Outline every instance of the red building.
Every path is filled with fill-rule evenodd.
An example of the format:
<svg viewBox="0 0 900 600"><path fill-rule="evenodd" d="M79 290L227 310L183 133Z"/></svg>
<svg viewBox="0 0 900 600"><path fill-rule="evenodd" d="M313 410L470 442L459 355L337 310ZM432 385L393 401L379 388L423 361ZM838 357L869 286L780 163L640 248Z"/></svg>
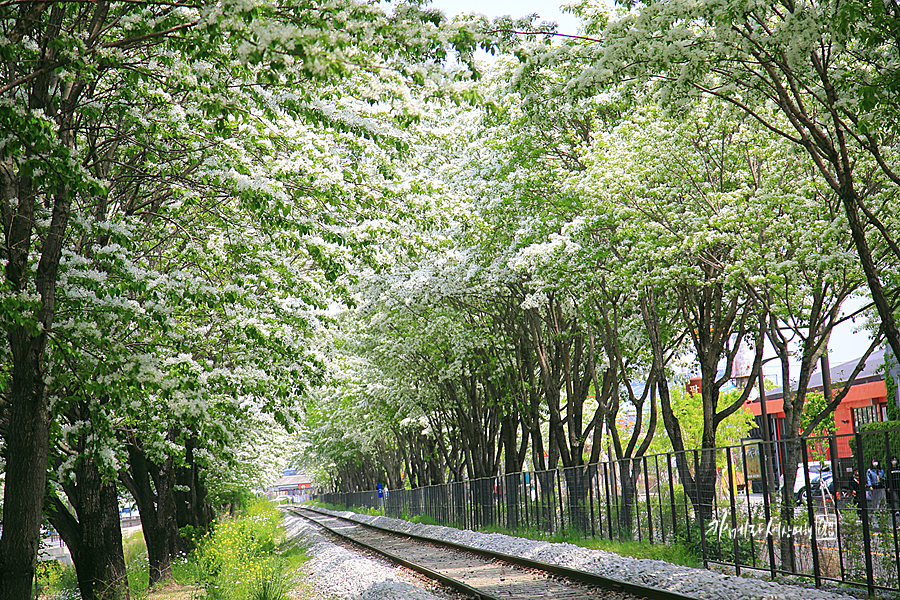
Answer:
<svg viewBox="0 0 900 600"><path fill-rule="evenodd" d="M886 389L883 370L884 358L884 350L879 350L872 353L847 394L836 409L834 415L837 435L852 434L859 431L859 427L866 423L887 420L887 406ZM766 390L766 412L770 421L770 429L773 439L782 439L784 414L782 400L783 393L781 389ZM830 368L833 393L841 390L845 381L849 378L856 366L857 360L853 360ZM761 417L761 404L758 397L745 402L745 408L757 417ZM838 437L838 456L849 456L851 452L849 445L849 437ZM808 391L822 391L822 375L820 371L811 376Z"/></svg>
<svg viewBox="0 0 900 600"><path fill-rule="evenodd" d="M271 499L277 502L285 502L297 503L309 500L313 491L311 480L304 474L297 474L291 473L282 477L266 490L266 496Z"/></svg>

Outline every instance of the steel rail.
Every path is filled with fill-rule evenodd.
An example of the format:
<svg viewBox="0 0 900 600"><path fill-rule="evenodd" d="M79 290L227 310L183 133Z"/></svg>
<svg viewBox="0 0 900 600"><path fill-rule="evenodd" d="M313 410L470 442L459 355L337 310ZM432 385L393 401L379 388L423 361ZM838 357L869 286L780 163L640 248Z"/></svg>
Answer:
<svg viewBox="0 0 900 600"><path fill-rule="evenodd" d="M626 593L650 600L698 600L697 598L676 592L629 582L557 565L493 551L405 532L401 532L331 514L318 510L314 507L304 507L302 508L325 516L341 519L368 528L392 534L411 538L467 552L519 566L546 572L558 577L621 593Z"/></svg>
<svg viewBox="0 0 900 600"><path fill-rule="evenodd" d="M382 555L390 561L410 569L463 593L470 595L478 600L504 600L496 596L485 593L465 583L447 576L422 565L409 561L377 547L368 544L343 533L337 531L330 527L303 514L296 509L288 509L291 513L313 523L335 535L367 550ZM314 510L312 512L365 527L367 525L352 520ZM404 536L404 534L376 527L371 528L391 533L397 536ZM410 538L419 536L406 536Z"/></svg>

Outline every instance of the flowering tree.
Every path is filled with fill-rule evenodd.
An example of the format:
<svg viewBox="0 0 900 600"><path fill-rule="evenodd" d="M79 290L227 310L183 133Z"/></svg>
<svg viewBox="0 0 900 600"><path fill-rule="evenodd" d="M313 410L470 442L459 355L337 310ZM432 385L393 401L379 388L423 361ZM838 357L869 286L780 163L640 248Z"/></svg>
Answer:
<svg viewBox="0 0 900 600"><path fill-rule="evenodd" d="M896 199L898 179L895 151L897 104L896 100L897 14L888 4L772 3L764 6L713 2L630 2L612 18L593 1L577 3L575 10L586 22L584 35L553 47L538 45L520 54L522 65L515 84L522 90L532 90L533 82L549 74L564 74L556 95L575 101L611 97L640 102L648 95L673 113L686 113L702 95L725 110L744 114L760 126L740 143L774 150L767 156L758 152L744 163L752 170L753 207L735 201L731 206L759 212L756 226L747 220L746 237L760 239L759 249L747 248L748 256L760 256L757 268L747 264L743 271L752 275L743 295L767 313L768 336L782 360L785 382L789 381L790 339L799 340L801 364L796 395L786 382L786 406L792 431L798 430L807 381L826 344L844 298L856 288L856 277L837 240L823 247L821 240L847 234L879 315L878 329L895 349L900 345L891 297L898 254L896 214L888 208ZM839 393L820 415L823 419L843 397ZM811 231L815 246L814 252L804 244ZM651 322L657 314L652 303L646 306ZM687 332L706 332L695 324ZM694 343L704 345L701 335L694 335ZM834 214L834 200L843 214ZM773 234L789 241L775 242ZM796 219L779 218L788 213Z"/></svg>
<svg viewBox="0 0 900 600"><path fill-rule="evenodd" d="M307 319L296 307L322 302L321 282L305 275L311 271L333 281L339 267L332 250L342 237L312 225L325 221L317 207L341 197L342 175L354 171L327 161L329 133L290 146L293 154L311 159L286 170L278 136L246 135L248 127L270 128L277 118L332 129L359 141L381 136L329 99L331 82L355 77L357 91L370 84L363 101L379 101L405 118L416 115L403 87L406 81L434 90L447 78L436 65L451 45L468 52L479 39L465 26L447 23L439 13L401 4L389 15L375 7L350 1L319 7L284 8L267 3L150 5L110 2L59 4L24 3L3 22L3 58L9 77L1 89L0 124L4 132L2 187L6 274L2 314L8 330L8 383L4 398L6 471L4 532L0 544L0 585L11 598L30 595L52 420L51 395L89 406L94 428L127 398L135 416L143 402L170 402L189 413L203 396L253 397L261 409L287 422L285 407L299 390L270 372L258 377L251 347L267 349L256 356L287 373L308 375L308 362L296 350L303 337L290 329ZM77 311L81 286L100 301L87 309L103 316L92 325L75 323L75 329L99 329L84 353L55 321L67 302ZM90 221L126 227L137 238L127 250L140 258L121 256L101 230L79 239L76 225ZM116 274L125 288L98 295L89 282L102 285L111 260L137 263L159 277L130 271ZM68 290L60 282L66 250L92 265ZM123 328L122 320L142 309L161 316L156 329ZM160 423L146 443L171 442L180 435ZM281 180L275 184L256 177L274 166ZM129 344L150 361L123 359ZM64 386L54 387L53 377L67 370L72 375ZM72 361L50 362L50 345ZM219 308L211 318L201 319L202 303ZM239 228L241 211L251 216L251 225ZM100 390L80 376L99 375ZM229 263L243 251L249 255L236 267ZM144 380L155 368L164 381ZM208 348L194 337L203 329ZM135 381L126 395L122 390L127 379ZM278 241L263 233L285 232ZM284 296L272 286L290 286ZM254 140L252 148L232 139ZM198 394L195 384L211 388ZM185 313L172 315L172 304Z"/></svg>
<svg viewBox="0 0 900 600"><path fill-rule="evenodd" d="M631 108L618 97L583 100L566 94L565 87L578 62L542 67L537 58L515 80L516 89L541 109L531 119L548 121L540 138L545 143L557 136L545 155L558 157L555 165L544 167L534 180L556 184L539 188L545 212L547 192L557 201L562 219L554 222L523 250L523 264L542 265L539 280L546 289L566 288L596 334L604 353L604 386L595 381L595 393L605 395L598 405L613 422L622 395L637 409L638 425L624 444L613 426L609 428L621 466L631 467L631 457L643 455L651 443L657 416L654 389L659 383L664 421L676 447L682 451L681 426L668 401L666 365L685 339L690 339L704 379L702 448L714 448L717 424L741 408L749 390L720 407L718 391L730 378L730 367L742 337L756 338L756 371L761 363L761 307L744 278L753 274L740 256L744 224L735 216L745 191L753 187L740 168L740 120L716 120L704 106L685 120L667 120L663 115ZM680 467L697 510L709 511L715 463L711 452L705 452L699 472L692 474L686 461ZM645 384L638 394L630 383L636 375ZM541 100L549 96L556 110L547 112ZM726 376L717 375L720 362L726 361ZM623 481L633 481L637 473L622 473ZM646 406L650 427L641 427ZM572 409L566 414L571 433ZM523 154L533 157L538 152L532 148ZM652 356L641 351L649 345ZM525 178L516 172L516 182Z"/></svg>
<svg viewBox="0 0 900 600"><path fill-rule="evenodd" d="M856 255L840 249L853 247L848 228L837 197L816 176L813 165L782 139L769 139L769 153L759 167L761 208L771 217L751 236L757 240L755 288L761 299L770 309L767 336L781 364L782 400L784 414L781 451L786 465L795 465L801 460L801 425L805 423L802 433L808 437L811 425L833 416L834 410L844 397L874 348L884 338L878 333L869 349L859 361L858 367L840 391L826 402L810 404L807 400L810 378L828 349L828 340L835 326L841 322L840 310L846 298L857 291L864 281ZM795 469L784 469L782 492L781 519L786 522L793 518ZM790 535L780 538L782 568L793 569L794 552ZM799 361L797 371L792 373L792 364ZM827 368L827 361L821 361L822 369Z"/></svg>
<svg viewBox="0 0 900 600"><path fill-rule="evenodd" d="M685 461L678 468L698 511L708 515L714 480L714 446L718 427L740 410L751 390L721 396L742 341L750 341L755 354L750 375L759 372L765 335L787 356L791 330L805 341L800 380L808 380L843 300L860 282L851 263L837 249L847 234L874 298L896 262L895 215L886 208L896 196L888 121L892 99L863 81L868 73L852 61L891 55L884 38L860 28L849 38L827 26L827 8L753 7L644 3L612 20L586 1L575 8L587 20L586 35L556 46L537 44L517 47L520 69L502 71L479 90L491 109L445 115L444 126L458 141L445 152L464 147L466 156L425 167L459 198L466 216L430 239L441 241L391 273L395 282L376 281L370 306L390 304L380 315L407 339L414 338L418 361L403 363L413 372L474 373L483 365L515 364L527 389L529 399L540 398L545 414L519 408L519 414L547 419L549 465L580 465L593 435L592 461L599 457L599 424L613 415L618 400L625 398L653 421L656 389L662 420L676 450L685 450L684 428L670 401L667 384L672 357L688 352L698 361L702 378L702 458L697 473ZM646 437L612 440L623 458L646 452L654 427L641 428ZM464 364L469 351L489 345L500 359ZM543 467L542 439L531 438L534 465ZM477 334L463 340L444 333L454 327ZM479 377L469 388L481 393L494 383ZM826 55L838 65L832 72L814 65ZM593 415L583 412L593 384L596 406ZM434 323L445 336L416 337ZM788 23L819 23L811 30L793 30ZM852 38L858 43L848 55L839 41ZM834 240L828 249L812 248L819 239ZM843 194L862 175L868 184ZM430 428L451 418L436 412ZM828 87L830 76L840 77L843 88ZM629 385L633 377L650 384L641 389ZM482 295L484 282L502 292ZM668 113L646 108L660 100ZM821 48L813 38L827 29ZM461 278L472 290L457 289Z"/></svg>
<svg viewBox="0 0 900 600"><path fill-rule="evenodd" d="M614 81L627 80L634 90L649 81L660 102L674 108L697 95L706 95L742 112L808 155L821 178L841 203L858 258L887 339L896 354L900 349L900 335L884 281L893 283L890 269L879 268L877 256L887 252L895 262L900 256L896 235L896 216L886 199L895 197L900 178L894 147L897 133L896 12L879 3L778 2L751 6L741 2L649 2L636 4L611 21L588 0L575 9L588 21L587 30L596 37L576 40L530 59L524 70L583 56L587 67L567 81L567 89L578 96L595 94Z"/></svg>
<svg viewBox="0 0 900 600"><path fill-rule="evenodd" d="M700 105L688 120L665 120L661 115L635 110L596 147L590 170L596 179L583 178L585 194L601 190L619 228L620 247L630 247L621 258L629 264L653 355L653 372L659 387L663 420L676 451L684 450L680 424L670 405L664 369L679 337L686 336L701 370L704 423L701 448L715 448L715 432L720 422L742 407L749 390L721 407L719 391L731 378L731 366L742 339L751 338L757 350L753 368L757 372L761 364L761 307L748 290L745 278L750 275L742 258L746 212L737 213L738 199L752 194L746 172L740 168L742 146L736 138L741 132L741 123L711 114L708 108ZM696 474L684 460L678 471L698 511L709 511L715 465L713 452L705 451ZM669 310L679 317L675 330L667 327ZM720 360L725 362L725 375L718 375Z"/></svg>

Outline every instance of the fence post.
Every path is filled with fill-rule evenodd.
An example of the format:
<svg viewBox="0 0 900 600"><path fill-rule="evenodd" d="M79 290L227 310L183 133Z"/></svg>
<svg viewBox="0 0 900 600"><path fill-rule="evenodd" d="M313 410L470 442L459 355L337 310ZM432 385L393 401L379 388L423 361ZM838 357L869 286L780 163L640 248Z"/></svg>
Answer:
<svg viewBox="0 0 900 600"><path fill-rule="evenodd" d="M609 470L609 460L603 464L605 495L607 511L607 517L608 539L613 540L612 521L612 507L610 499Z"/></svg>
<svg viewBox="0 0 900 600"><path fill-rule="evenodd" d="M672 522L673 539L677 539L678 534L677 521L677 509L675 505L674 485L671 462L672 460L672 453L666 453L666 460L668 481L669 485Z"/></svg>
<svg viewBox="0 0 900 600"><path fill-rule="evenodd" d="M751 558L752 562L751 566L757 569L757 554L755 546L752 523L752 518L753 514L751 506L751 485L749 480L747 462L747 447L742 442L741 447L741 465L744 478L744 492L747 509L747 516L749 528L749 537L752 550Z"/></svg>
<svg viewBox="0 0 900 600"><path fill-rule="evenodd" d="M835 531L841 577L841 581L844 581L846 577L841 539L840 517L836 510L835 521ZM832 465L832 474L840 472L839 468L838 455L835 435L829 436L829 453L831 457Z"/></svg>
<svg viewBox="0 0 900 600"><path fill-rule="evenodd" d="M634 477L635 464L640 469L640 459L630 459L625 463L628 470L629 483L632 487L633 492L632 497L633 506L632 513L636 522L636 526L638 537L639 542L643 541L641 530L641 512L639 506L639 478ZM632 532L635 527L632 523Z"/></svg>
<svg viewBox="0 0 900 600"><path fill-rule="evenodd" d="M817 541L815 517L815 513L812 500L813 494L810 481L808 461L808 438L800 438L802 458L806 480L807 494L807 512L810 528L810 544L812 553L815 584L817 588L821 586L821 577ZM822 466L820 462L819 487L821 491L822 481Z"/></svg>
<svg viewBox="0 0 900 600"><path fill-rule="evenodd" d="M735 572L736 576L740 576L739 543L738 544L736 509L734 494L734 484L735 478L732 461L731 448L726 448L727 468L727 477L728 493L730 501L733 544L733 549L735 561Z"/></svg>
<svg viewBox="0 0 900 600"><path fill-rule="evenodd" d="M523 474L524 488L524 514L525 528L531 527L531 520L529 515L533 513L533 506L530 510L529 505L531 498L531 486L534 481L534 474L525 473Z"/></svg>
<svg viewBox="0 0 900 600"><path fill-rule="evenodd" d="M621 540L622 538L621 518L622 510L620 488L618 481L620 468L618 460L612 462L612 465L610 470L611 480L611 487L613 495L613 500L615 508L617 539Z"/></svg>
<svg viewBox="0 0 900 600"><path fill-rule="evenodd" d="M652 509L652 504L650 499L649 478L646 455L642 457L643 464L645 487L645 494L647 505L648 531L648 541L652 544L654 539L653 532Z"/></svg>
<svg viewBox="0 0 900 600"><path fill-rule="evenodd" d="M561 482L560 471L558 468L554 471L555 473L557 488L558 499L559 509L559 531L563 531L565 528L565 522L563 517L564 513L562 493L561 488Z"/></svg>
<svg viewBox="0 0 900 600"><path fill-rule="evenodd" d="M660 519L660 540L664 543L667 537L665 522L665 518L662 497L662 484L659 465L659 453L654 456L654 463L656 475L657 502L659 511L658 512Z"/></svg>
<svg viewBox="0 0 900 600"><path fill-rule="evenodd" d="M592 537L596 537L596 532L594 518L594 475L596 472L596 465L591 465L588 469L588 485L590 508L590 520Z"/></svg>
<svg viewBox="0 0 900 600"><path fill-rule="evenodd" d="M890 490L891 464L891 459L892 453L890 448L889 431L884 431L885 449L885 475L883 484L885 491L885 508L891 511L894 548L894 561L897 567L898 587L900 587L900 544L898 544L897 517L897 512L893 510L891 505L895 503L897 498L892 497L897 494L897 490ZM891 502L888 501L887 496L888 491L892 496Z"/></svg>
<svg viewBox="0 0 900 600"><path fill-rule="evenodd" d="M680 479L683 490L683 504L685 519L685 527L688 542L693 542L691 527L692 522L691 521L690 510L693 506L692 502L689 508L689 503L688 482ZM684 455L683 459L687 465L688 458L687 451L680 452ZM676 469L678 460L676 455Z"/></svg>
<svg viewBox="0 0 900 600"><path fill-rule="evenodd" d="M858 498L857 498L862 517L864 552L866 568L867 590L869 596L874 596L875 591L874 586L874 574L871 551L871 547L868 504L865 491L865 487L862 482L866 472L863 457L862 435L858 431L854 433L855 443L855 449L857 457L857 465L860 481L860 493Z"/></svg>
<svg viewBox="0 0 900 600"><path fill-rule="evenodd" d="M693 452L694 460L694 489L698 510L696 515L699 519L699 525L701 541L701 547L703 559L703 564L704 568L708 568L708 559L705 526L705 521L703 517L703 510L700 486L698 452L695 448Z"/></svg>
<svg viewBox="0 0 900 600"><path fill-rule="evenodd" d="M767 463L766 454L764 448L764 442L760 442L759 447L760 456L762 463L760 473L762 481L764 508L764 515L766 523L766 537L769 555L770 573L772 579L776 579L776 571L774 549L774 544L769 526L771 515L770 499L768 489L768 470L770 467Z"/></svg>

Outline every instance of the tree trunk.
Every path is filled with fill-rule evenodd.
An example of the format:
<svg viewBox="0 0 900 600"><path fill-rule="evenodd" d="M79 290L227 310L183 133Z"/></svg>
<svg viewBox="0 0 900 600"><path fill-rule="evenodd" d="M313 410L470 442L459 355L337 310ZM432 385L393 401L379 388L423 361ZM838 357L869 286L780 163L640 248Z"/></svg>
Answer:
<svg viewBox="0 0 900 600"><path fill-rule="evenodd" d="M563 469L565 478L570 517L569 528L581 534L590 532L590 527L588 499L590 480L588 468L584 465L580 465Z"/></svg>
<svg viewBox="0 0 900 600"><path fill-rule="evenodd" d="M715 494L715 486L717 478L716 453L713 442L710 446L703 446L699 454L699 460L694 478L694 485L686 490L694 505L696 513L701 520L700 526L704 528L713 520L713 513Z"/></svg>
<svg viewBox="0 0 900 600"><path fill-rule="evenodd" d="M501 430L501 442L504 447L504 466L506 499L505 497L507 527L512 530L516 529L519 524L520 503L518 481L518 473L521 472L524 459L524 448L519 448L517 442L517 436L519 420L515 415L504 415ZM523 430L523 441L527 441L527 435Z"/></svg>
<svg viewBox="0 0 900 600"><path fill-rule="evenodd" d="M535 473L536 478L539 489L538 499L540 503L539 509L539 520L538 527L547 533L551 533L555 530L554 519L556 513L555 500L556 495L555 484L556 469L552 470L540 471Z"/></svg>
<svg viewBox="0 0 900 600"><path fill-rule="evenodd" d="M632 474L631 464L632 460L618 460L621 490L621 500L618 523L619 523L620 537L627 540L635 539L634 523L635 501L637 495L635 481L639 473L639 470Z"/></svg>
<svg viewBox="0 0 900 600"><path fill-rule="evenodd" d="M784 459L786 466L784 470L784 484L781 491L782 499L780 510L780 518L783 531L779 541L781 560L781 568L790 572L795 572L795 546L792 532L793 527L795 500L793 491L796 474L795 466L800 461L800 445L802 441L797 436L785 441L783 445ZM807 482L807 494L812 493Z"/></svg>
<svg viewBox="0 0 900 600"><path fill-rule="evenodd" d="M74 483L65 485L64 489L77 514L77 520L56 496L51 498L48 514L49 520L68 546L76 571L82 600L128 600L129 593L119 514L118 491L115 482L104 481L95 463L85 455L76 465Z"/></svg>
<svg viewBox="0 0 900 600"><path fill-rule="evenodd" d="M511 531L517 530L520 525L521 513L521 501L520 484L523 476L519 473L508 473L504 476L505 482L505 489L506 495L505 499L506 511L506 527Z"/></svg>
<svg viewBox="0 0 900 600"><path fill-rule="evenodd" d="M45 377L45 352L48 334L54 322L58 268L71 207L71 199L66 189L60 186L53 195L47 194L46 202L52 205L51 221L41 248L41 254L34 277L34 288L41 300L34 313L22 315L31 323L29 327L21 324L8 328L7 335L11 361L11 376L9 384L9 418L5 440L4 526L0 543L0 588L7 599L26 600L30 598L40 540L40 526L45 489L50 427L49 398ZM13 294L28 290L32 271L28 264L32 248L36 204L40 190L30 176L16 172L16 163L3 156L0 180L2 185L5 244L0 253L6 260L6 283ZM77 84L70 89L70 96L62 99L57 121L60 141L71 148L72 111L83 85ZM50 104L51 68L45 73L35 78L28 96L28 109L45 113ZM48 41L54 37L67 9L63 5L54 5L47 34ZM36 70L56 60L57 48L49 43ZM48 6L36 3L33 8L35 12L22 20L36 21ZM37 25L33 22L18 23L28 30ZM14 213L11 204L15 197L18 203Z"/></svg>
<svg viewBox="0 0 900 600"><path fill-rule="evenodd" d="M128 444L129 460L128 471L120 474L123 484L129 489L137 504L141 514L142 528L148 552L149 588L171 577L171 558L174 549L170 545L173 539L171 531L177 532L172 494L173 474L171 457L166 460L164 465L158 466L151 463L144 454L137 441Z"/></svg>
<svg viewBox="0 0 900 600"><path fill-rule="evenodd" d="M42 500L45 493L50 421L48 397L42 370L43 344L36 343L26 332L24 327L18 327L9 332L9 340L13 355L12 381L10 387L10 410L5 446L6 465L2 537L0 537L0 586L4 600L27 600L31 598L38 550L40 543L40 526L42 518Z"/></svg>
<svg viewBox="0 0 900 600"><path fill-rule="evenodd" d="M207 497L207 490L200 476L200 469L194 458L194 452L197 447L197 438L192 436L187 439L185 447L186 451L185 458L186 466L177 468L175 476L176 484L182 488L187 487L187 491L173 491L176 505L176 520L179 531L187 525L194 529L193 534L199 536L207 532L212 521L212 510ZM195 546L193 536L187 537L179 536L176 551L180 553L190 552Z"/></svg>
<svg viewBox="0 0 900 600"><path fill-rule="evenodd" d="M900 333L892 309L882 286L858 211L860 200L854 184L849 166L835 161L835 166L840 182L837 192L845 211L850 229L852 238L858 254L874 304L881 320L882 328L895 356L900 356Z"/></svg>
<svg viewBox="0 0 900 600"><path fill-rule="evenodd" d="M640 300L642 316L645 324L650 342L656 382L664 425L671 442L676 458L676 467L679 478L696 511L697 505L693 498L700 496L695 489L695 479L690 470L689 455L685 450L680 422L674 412L671 402L667 380L663 375L665 371L665 355L660 326L655 300L652 293L645 293Z"/></svg>

